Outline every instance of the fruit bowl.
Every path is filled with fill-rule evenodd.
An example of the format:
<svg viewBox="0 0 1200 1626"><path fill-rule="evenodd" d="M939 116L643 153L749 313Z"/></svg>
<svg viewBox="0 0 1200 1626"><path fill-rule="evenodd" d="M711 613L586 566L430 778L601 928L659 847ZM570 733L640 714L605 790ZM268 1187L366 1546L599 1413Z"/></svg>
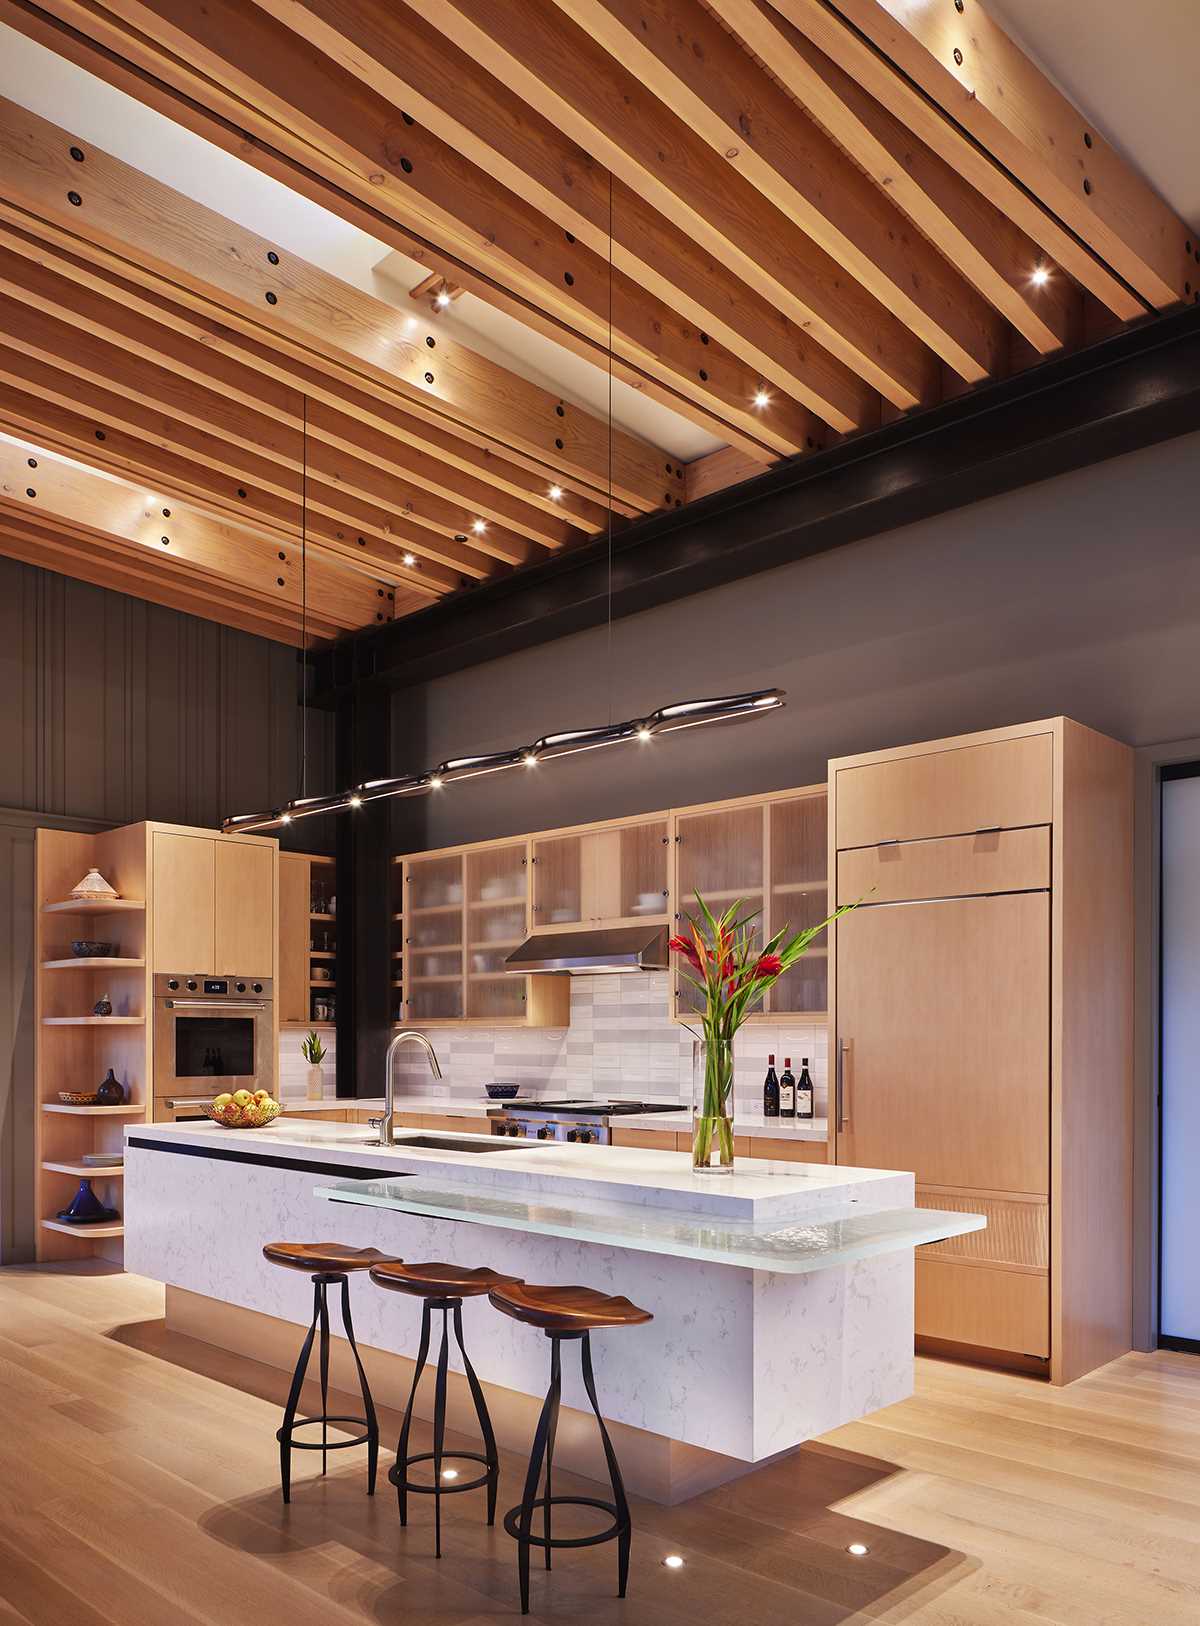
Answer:
<svg viewBox="0 0 1200 1626"><path fill-rule="evenodd" d="M230 1128L258 1128L267 1126L283 1111L280 1103L272 1098L243 1104L232 1101L220 1107L210 1102L205 1108L207 1116L215 1122Z"/></svg>

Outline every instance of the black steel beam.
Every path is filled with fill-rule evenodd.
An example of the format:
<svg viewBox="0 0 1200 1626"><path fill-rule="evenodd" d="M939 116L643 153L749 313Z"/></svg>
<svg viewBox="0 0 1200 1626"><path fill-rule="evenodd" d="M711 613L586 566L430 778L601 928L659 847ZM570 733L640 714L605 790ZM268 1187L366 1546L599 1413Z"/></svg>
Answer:
<svg viewBox="0 0 1200 1626"><path fill-rule="evenodd" d="M801 457L678 510L646 517L619 530L612 539L611 614L623 616L1200 428L1200 305L1150 318L1113 337L814 454ZM482 584L405 619L343 639L316 657L316 703L329 706L363 686L394 690L602 623L609 610L609 545L603 536L498 580Z"/></svg>

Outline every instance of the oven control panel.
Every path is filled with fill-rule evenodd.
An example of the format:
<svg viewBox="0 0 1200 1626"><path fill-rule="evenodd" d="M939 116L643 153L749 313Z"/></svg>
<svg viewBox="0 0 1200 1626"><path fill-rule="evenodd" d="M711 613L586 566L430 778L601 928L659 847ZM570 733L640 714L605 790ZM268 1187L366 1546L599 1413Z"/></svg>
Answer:
<svg viewBox="0 0 1200 1626"><path fill-rule="evenodd" d="M273 998L273 979L249 976L213 976L198 972L180 972L176 973L156 973L154 979L154 994L156 998L223 1001L264 1001Z"/></svg>
<svg viewBox="0 0 1200 1626"><path fill-rule="evenodd" d="M588 1119L572 1118L568 1120L502 1114L491 1118L491 1132L493 1136L505 1136L516 1139L551 1140L580 1144L608 1144L610 1138L607 1124L602 1118Z"/></svg>

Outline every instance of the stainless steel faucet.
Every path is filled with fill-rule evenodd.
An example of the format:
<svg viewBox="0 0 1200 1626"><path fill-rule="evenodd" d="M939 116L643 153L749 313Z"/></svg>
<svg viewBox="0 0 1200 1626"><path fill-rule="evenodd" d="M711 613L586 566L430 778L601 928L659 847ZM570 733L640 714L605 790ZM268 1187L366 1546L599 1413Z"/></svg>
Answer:
<svg viewBox="0 0 1200 1626"><path fill-rule="evenodd" d="M399 1047L406 1043L417 1043L426 1051L433 1076L439 1081L442 1077L440 1066L432 1045L425 1035L415 1030L402 1030L395 1033L388 1047L385 1065L385 1110L383 1118L379 1122L379 1145L394 1146L394 1057Z"/></svg>

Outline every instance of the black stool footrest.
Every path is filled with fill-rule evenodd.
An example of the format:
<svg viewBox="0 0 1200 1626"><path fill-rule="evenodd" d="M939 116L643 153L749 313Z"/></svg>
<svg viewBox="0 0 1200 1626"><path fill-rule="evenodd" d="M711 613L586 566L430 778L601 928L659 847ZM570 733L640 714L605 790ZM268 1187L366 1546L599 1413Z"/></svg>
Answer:
<svg viewBox="0 0 1200 1626"><path fill-rule="evenodd" d="M422 1483L412 1481L401 1472L402 1468L410 1468L417 1463L437 1460L434 1451L407 1456L403 1461L397 1461L387 1473L388 1481L395 1487L422 1494L448 1495L475 1489L487 1484L493 1473L492 1465L484 1454L469 1452L441 1452L440 1462L469 1461L483 1464L486 1470L483 1474L469 1481L445 1484L436 1482Z"/></svg>
<svg viewBox="0 0 1200 1626"><path fill-rule="evenodd" d="M276 1431L276 1438L282 1443L287 1443L291 1449L332 1451L368 1443L371 1437L370 1426L366 1418L343 1416L315 1416L308 1418L297 1418ZM294 1432L299 1428L321 1425L350 1424L368 1431L358 1437L339 1441L304 1441L295 1439Z"/></svg>
<svg viewBox="0 0 1200 1626"><path fill-rule="evenodd" d="M573 1506L597 1508L612 1516L613 1522L611 1526L595 1534L575 1538L537 1536L531 1532L524 1538L529 1544L543 1548L577 1548L601 1544L615 1539L632 1527L628 1517L622 1519L615 1504L595 1498L564 1496L551 1496L534 1499L529 1505L531 1512L548 1507ZM509 1535L520 1541L520 1522L523 1506L519 1504L504 1515L503 1526Z"/></svg>

